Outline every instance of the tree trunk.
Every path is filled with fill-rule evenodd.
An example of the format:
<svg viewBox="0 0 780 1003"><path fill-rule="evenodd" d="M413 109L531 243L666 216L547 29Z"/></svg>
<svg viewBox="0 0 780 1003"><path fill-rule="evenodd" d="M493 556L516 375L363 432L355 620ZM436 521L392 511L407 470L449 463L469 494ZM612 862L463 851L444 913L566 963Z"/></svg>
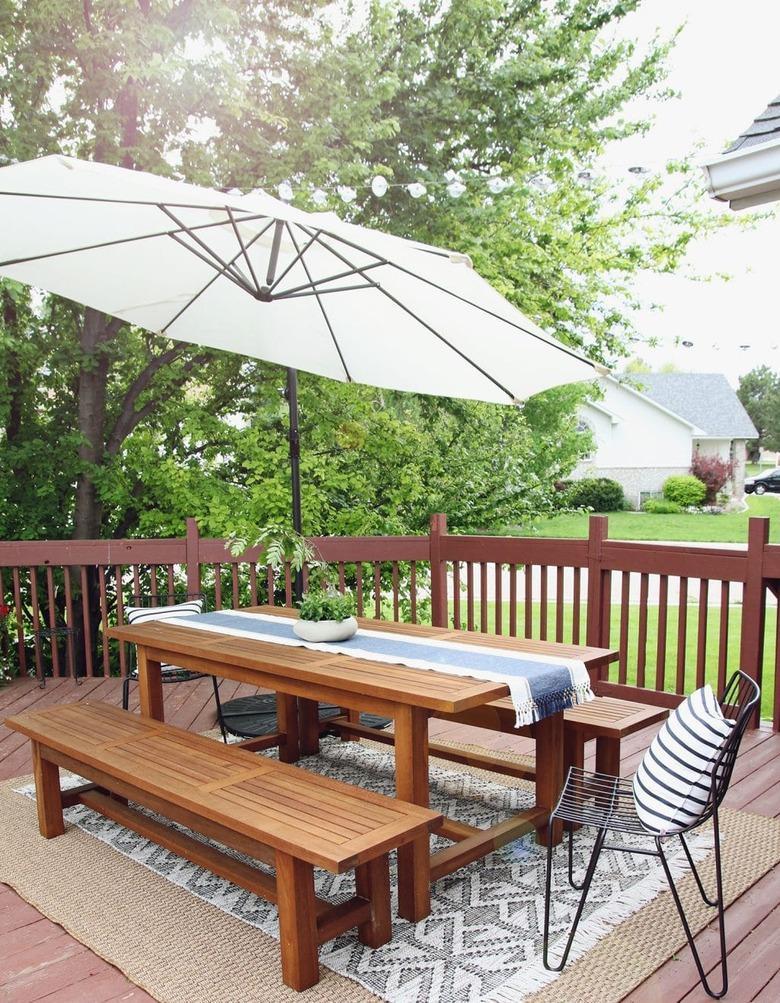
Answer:
<svg viewBox="0 0 780 1003"><path fill-rule="evenodd" d="M94 477L94 468L102 464L105 449L106 385L109 363L104 347L109 333L109 318L102 313L91 308L86 308L80 338L82 354L78 386L78 419L80 436L79 457L82 466L77 479L75 503L73 539L97 539L101 535L102 507L98 501Z"/></svg>

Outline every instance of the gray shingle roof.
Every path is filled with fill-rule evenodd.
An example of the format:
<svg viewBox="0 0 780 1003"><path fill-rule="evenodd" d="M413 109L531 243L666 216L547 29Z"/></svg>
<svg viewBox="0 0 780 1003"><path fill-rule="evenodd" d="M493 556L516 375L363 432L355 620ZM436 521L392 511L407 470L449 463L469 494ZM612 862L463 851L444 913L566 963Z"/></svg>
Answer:
<svg viewBox="0 0 780 1003"><path fill-rule="evenodd" d="M748 414L724 375L717 373L661 373L636 375L635 384L638 390L657 403L700 428L705 436L741 439L755 439L758 434Z"/></svg>
<svg viewBox="0 0 780 1003"><path fill-rule="evenodd" d="M770 102L766 110L754 120L751 124L725 152L727 153L773 140L780 139L780 95Z"/></svg>

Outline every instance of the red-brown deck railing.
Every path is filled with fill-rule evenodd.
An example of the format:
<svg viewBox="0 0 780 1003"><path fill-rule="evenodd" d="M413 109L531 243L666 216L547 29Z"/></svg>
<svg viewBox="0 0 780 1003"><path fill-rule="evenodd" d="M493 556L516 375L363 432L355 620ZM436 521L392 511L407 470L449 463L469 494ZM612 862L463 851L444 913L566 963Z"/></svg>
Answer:
<svg viewBox="0 0 780 1003"><path fill-rule="evenodd" d="M720 685L737 663L765 687L765 714L771 713L775 730L780 730L780 688L774 685L780 662L780 619L776 611L780 585L780 547L768 544L768 519L750 518L747 545L735 549L609 540L607 516L592 516L587 539L547 539L449 535L444 515L434 515L426 536L326 537L313 540L323 559L334 566L340 588L354 588L359 614L379 618L431 622L463 629L619 647L620 659L600 683L601 691L671 705L706 678ZM104 640L107 625L121 621L133 595L206 593L214 609L266 602L292 604L292 579L289 569L276 581L256 548L234 558L222 540L201 538L192 518L184 538L149 540L54 541L0 542L0 606L9 610L0 620L0 652L23 673L58 676L127 673L129 661L124 645Z"/></svg>

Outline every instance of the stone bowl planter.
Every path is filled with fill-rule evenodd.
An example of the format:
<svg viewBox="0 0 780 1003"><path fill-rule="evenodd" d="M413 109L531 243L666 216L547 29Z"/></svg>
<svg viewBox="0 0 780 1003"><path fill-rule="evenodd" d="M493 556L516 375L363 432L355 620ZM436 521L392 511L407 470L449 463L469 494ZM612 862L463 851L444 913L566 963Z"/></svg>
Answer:
<svg viewBox="0 0 780 1003"><path fill-rule="evenodd" d="M344 641L350 639L356 632L358 628L357 620L353 616L343 620L329 620L313 621L301 619L296 620L293 625L293 632L302 640L315 643Z"/></svg>

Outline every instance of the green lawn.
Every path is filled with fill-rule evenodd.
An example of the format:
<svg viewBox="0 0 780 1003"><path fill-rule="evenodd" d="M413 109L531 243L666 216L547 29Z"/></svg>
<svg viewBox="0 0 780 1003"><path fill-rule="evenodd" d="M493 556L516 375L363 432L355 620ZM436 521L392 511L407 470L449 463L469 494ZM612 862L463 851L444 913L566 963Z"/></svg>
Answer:
<svg viewBox="0 0 780 1003"><path fill-rule="evenodd" d="M765 495L760 497L750 496L748 500L749 511L716 515L698 514L659 515L646 513L628 512L609 513L609 536L614 539L650 541L656 540L725 543L745 543L747 539L747 525L749 516L770 516L770 542L780 543L780 497ZM589 513L560 515L541 522L532 529L520 527L509 528L508 533L515 536L532 535L544 537L577 538L587 537Z"/></svg>
<svg viewBox="0 0 780 1003"><path fill-rule="evenodd" d="M678 609L670 606L668 610L663 683L657 688L658 606L648 606L645 680L646 687L674 692L676 688ZM762 685L762 718L771 719L774 693L774 644L777 610L773 607L768 609L765 638L764 677ZM690 602L687 607L684 692L690 693L697 686L698 603ZM704 679L717 691L720 626L720 608L709 607L707 618ZM639 605L630 605L629 610L627 670L626 682L632 686L637 684L639 616ZM733 605L728 608L728 638L726 668L727 677L738 665L742 606ZM616 603L611 610L611 647L618 647L620 640L620 608ZM549 603L547 615L547 640L556 640L556 611L554 603ZM567 603L564 607L563 641L572 641L572 605ZM534 603L532 637L540 637L541 604ZM488 633L495 633L496 603L488 602ZM508 634L509 616L509 603L502 603L503 632ZM618 682L618 662L611 666L609 677L612 682ZM524 612L518 608L518 631L524 631ZM465 601L462 601L461 616L465 627ZM580 644L584 642L584 617L581 626ZM479 604L474 613L479 624Z"/></svg>

